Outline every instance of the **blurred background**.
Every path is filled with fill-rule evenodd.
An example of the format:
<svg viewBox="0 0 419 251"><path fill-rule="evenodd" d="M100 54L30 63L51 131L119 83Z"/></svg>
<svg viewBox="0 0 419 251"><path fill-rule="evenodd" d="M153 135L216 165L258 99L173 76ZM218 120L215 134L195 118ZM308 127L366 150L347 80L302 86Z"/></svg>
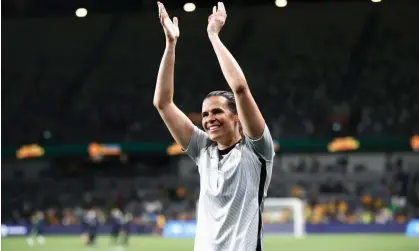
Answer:
<svg viewBox="0 0 419 251"><path fill-rule="evenodd" d="M60 227L77 226L86 209L95 208L104 227L109 223L111 210L116 208L133 215L133 234L160 234L168 220L194 220L199 188L199 177L195 164L180 152L152 104L155 82L165 40L157 15L156 0L82 0L62 1L40 0L2 0L2 56L1 67L2 95L1 162L2 192L1 223L11 225L26 224L37 210L44 211L51 233ZM403 233L409 220L419 216L419 69L419 5L418 1L396 0L234 0L225 2L229 18L220 36L240 64L277 145L272 181L268 193L269 198L300 198L304 203L304 215L307 232L319 231L314 225L331 226L328 233L337 231L335 225L371 225L375 232ZM177 48L175 76L175 102L199 126L201 103L207 92L228 88L206 33L207 18L216 2L207 0L192 1L169 0L163 1L170 15L178 17L181 33ZM291 207L278 209L264 218L266 224L284 224L294 221ZM9 243L4 250L26 250L24 245ZM143 250L158 250L151 243ZM51 250L62 250L55 245Z"/></svg>

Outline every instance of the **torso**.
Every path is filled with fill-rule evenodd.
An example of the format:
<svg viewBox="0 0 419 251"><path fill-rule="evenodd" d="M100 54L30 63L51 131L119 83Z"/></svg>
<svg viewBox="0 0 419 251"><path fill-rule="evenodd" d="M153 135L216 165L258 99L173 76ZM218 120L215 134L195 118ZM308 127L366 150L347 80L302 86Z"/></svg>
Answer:
<svg viewBox="0 0 419 251"><path fill-rule="evenodd" d="M220 155L216 146L212 145L207 148L202 150L198 164L200 176L200 192L198 210L198 223L195 244L195 251L233 251L256 250L261 241L261 205L266 194L270 181L272 170L272 162L267 162L258 156L244 141L236 145L228 153Z"/></svg>

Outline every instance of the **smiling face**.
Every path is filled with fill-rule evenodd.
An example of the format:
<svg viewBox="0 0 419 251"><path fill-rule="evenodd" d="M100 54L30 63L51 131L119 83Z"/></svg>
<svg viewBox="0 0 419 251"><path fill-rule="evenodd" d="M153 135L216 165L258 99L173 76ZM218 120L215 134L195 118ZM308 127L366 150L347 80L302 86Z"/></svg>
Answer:
<svg viewBox="0 0 419 251"><path fill-rule="evenodd" d="M223 144L229 144L229 141L234 140L235 136L238 131L238 116L230 110L227 98L220 96L212 96L206 98L203 103L202 108L202 124L203 128L206 132L211 140Z"/></svg>

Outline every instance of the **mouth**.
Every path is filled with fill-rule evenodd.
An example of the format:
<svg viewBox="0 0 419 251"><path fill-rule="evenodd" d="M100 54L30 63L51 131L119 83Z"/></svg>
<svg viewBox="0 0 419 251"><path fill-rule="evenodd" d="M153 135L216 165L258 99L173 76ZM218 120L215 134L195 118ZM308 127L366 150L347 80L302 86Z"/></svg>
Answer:
<svg viewBox="0 0 419 251"><path fill-rule="evenodd" d="M207 129L208 132L213 132L219 129L220 127L220 125L210 125L212 126L208 126Z"/></svg>

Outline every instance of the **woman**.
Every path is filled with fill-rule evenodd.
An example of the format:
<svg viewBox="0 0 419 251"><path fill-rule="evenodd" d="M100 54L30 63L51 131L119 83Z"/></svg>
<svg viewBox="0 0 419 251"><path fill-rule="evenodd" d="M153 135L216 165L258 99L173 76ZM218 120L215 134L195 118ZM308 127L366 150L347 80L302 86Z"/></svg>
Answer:
<svg viewBox="0 0 419 251"><path fill-rule="evenodd" d="M158 74L154 99L154 104L175 140L196 163L200 174L200 191L195 242L195 251L225 251L262 250L262 220L263 200L265 196L271 179L273 159L275 154L273 140L258 107L251 94L244 75L237 62L220 40L219 33L225 23L227 15L223 3L219 2L217 7L213 7L213 13L209 16L207 30L209 39L213 46L223 73L232 92L222 91L211 92L204 100L202 106L202 124L204 131L197 128L189 119L173 102L174 84L174 67L176 43L179 36L178 18L174 17L172 22L169 17L163 5L159 2L159 16L166 38L166 46Z"/></svg>

